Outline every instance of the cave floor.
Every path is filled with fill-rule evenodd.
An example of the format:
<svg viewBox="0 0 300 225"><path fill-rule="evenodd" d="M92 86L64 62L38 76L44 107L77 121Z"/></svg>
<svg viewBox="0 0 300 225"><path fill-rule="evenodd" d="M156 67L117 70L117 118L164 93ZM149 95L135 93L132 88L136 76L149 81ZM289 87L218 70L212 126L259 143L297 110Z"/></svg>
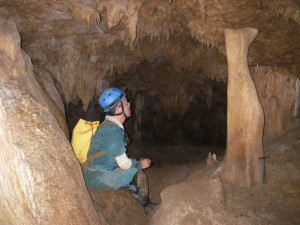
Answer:
<svg viewBox="0 0 300 225"><path fill-rule="evenodd" d="M225 195L224 216L240 218L238 224L300 224L300 128L291 131L282 136L264 144L265 155L269 157L266 161L266 172L267 170L266 184L253 187L249 189L237 187L228 183L224 183ZM224 148L216 147L193 147L185 145L153 145L143 146L139 144L133 144L130 151L136 158L149 157L153 163L152 167L145 171L148 177L150 189L150 197L152 201L163 204L161 199L160 194L165 188L182 182L188 182L195 179L200 179L207 173L208 169L206 160L209 152L215 152L218 156L218 161L215 166L215 169L223 158L224 152ZM151 214L147 217L147 221L151 219ZM200 194L203 190L197 190ZM230 219L224 219L224 221L230 221Z"/></svg>
<svg viewBox="0 0 300 225"><path fill-rule="evenodd" d="M133 149L135 158L150 158L152 161L152 167L144 171L148 177L150 193L150 197L152 201L160 203L161 202L160 193L163 189L169 186L192 179L198 175L200 175L207 166L206 160L209 152L217 153L218 157L218 161L223 159L224 151L225 151L224 147L207 147L193 146L182 144L171 145L163 144L154 144L146 146L139 144L130 147Z"/></svg>

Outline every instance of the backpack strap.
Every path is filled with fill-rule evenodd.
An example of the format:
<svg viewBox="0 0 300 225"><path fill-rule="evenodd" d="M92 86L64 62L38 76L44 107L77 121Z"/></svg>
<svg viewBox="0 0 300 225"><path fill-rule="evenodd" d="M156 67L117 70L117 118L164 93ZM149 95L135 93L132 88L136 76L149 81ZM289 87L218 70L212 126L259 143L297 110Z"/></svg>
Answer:
<svg viewBox="0 0 300 225"><path fill-rule="evenodd" d="M83 165L87 166L90 161L95 159L104 154L105 154L105 151L104 150L100 150L100 151L93 155L87 158L85 162L84 161ZM98 127L99 128L104 125L108 125L119 126L116 123L112 122L103 122L99 124ZM91 140L92 142L92 137ZM91 147L91 144L90 145Z"/></svg>

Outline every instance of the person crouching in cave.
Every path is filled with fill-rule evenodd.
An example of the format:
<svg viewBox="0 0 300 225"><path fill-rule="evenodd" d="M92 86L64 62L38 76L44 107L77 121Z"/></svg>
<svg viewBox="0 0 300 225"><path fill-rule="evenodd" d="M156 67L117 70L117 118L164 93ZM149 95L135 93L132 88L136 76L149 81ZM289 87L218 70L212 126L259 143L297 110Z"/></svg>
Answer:
<svg viewBox="0 0 300 225"><path fill-rule="evenodd" d="M130 102L127 101L125 90L113 87L107 89L100 94L99 103L100 107L106 115L101 127L97 129L95 134L92 139L88 157L94 155L103 149L106 153L90 161L87 165L83 166L83 172L87 187L91 190L102 192L114 190L124 187L128 187L132 192L134 197L141 203L144 208L146 213L148 213L158 205L149 201L148 184L147 178L143 170L151 166L151 160L147 158L138 161L127 156L126 151L127 141L128 139L122 123L131 116Z"/></svg>

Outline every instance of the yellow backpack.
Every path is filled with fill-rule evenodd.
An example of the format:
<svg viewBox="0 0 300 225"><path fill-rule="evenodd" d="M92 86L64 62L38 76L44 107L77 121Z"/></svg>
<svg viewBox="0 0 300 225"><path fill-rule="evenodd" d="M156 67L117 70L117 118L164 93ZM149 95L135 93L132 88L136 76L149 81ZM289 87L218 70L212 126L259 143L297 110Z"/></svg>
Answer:
<svg viewBox="0 0 300 225"><path fill-rule="evenodd" d="M117 125L111 122L106 122L100 123L100 121L88 121L81 119L80 118L78 122L76 125L73 130L71 144L73 148L75 154L80 163L83 164L104 154L105 154L105 151L101 150L99 152L92 156L88 158L87 157L90 147L92 139L98 128L99 127L106 124Z"/></svg>

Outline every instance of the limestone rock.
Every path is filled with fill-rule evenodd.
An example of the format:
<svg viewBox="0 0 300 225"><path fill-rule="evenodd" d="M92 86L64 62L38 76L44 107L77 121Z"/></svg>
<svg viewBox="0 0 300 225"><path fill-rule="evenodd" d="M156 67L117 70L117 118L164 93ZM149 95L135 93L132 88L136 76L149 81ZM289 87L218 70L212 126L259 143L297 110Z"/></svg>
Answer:
<svg viewBox="0 0 300 225"><path fill-rule="evenodd" d="M64 132L67 138L69 139L70 135L69 134L68 126L66 122L66 118L64 105L62 99L55 86L52 76L47 72L42 70L41 68L36 67L34 68L35 72L35 77L37 81L41 87L41 90L45 100L50 108L51 112L58 122L61 128Z"/></svg>
<svg viewBox="0 0 300 225"><path fill-rule="evenodd" d="M252 28L235 29L227 29L225 33L228 63L228 72L229 76L228 81L227 99L228 103L227 110L227 142L225 159L220 168L221 177L228 182L245 187L250 187L254 184L262 184L263 180L262 175L263 167L262 160L259 158L264 156L262 142L264 118L262 107L258 97L255 85L251 77L248 65L247 54L249 46L256 36L258 31Z"/></svg>
<svg viewBox="0 0 300 225"><path fill-rule="evenodd" d="M129 189L124 188L114 191L106 192L102 193L90 191L90 194L94 204L95 208L99 214L99 217L104 219L105 223L103 224L114 225L121 225L119 224L128 225L141 225L142 221L146 221L146 216L143 207L133 197Z"/></svg>
<svg viewBox="0 0 300 225"><path fill-rule="evenodd" d="M0 224L44 224L99 224L99 220L87 191L85 187L80 167L73 153L69 142L50 110L44 98L40 87L34 77L30 58L20 47L20 39L14 22L0 21L0 97L0 130L1 134L0 139L1 144L0 165L1 176L0 187L0 219Z"/></svg>
<svg viewBox="0 0 300 225"><path fill-rule="evenodd" d="M110 82L145 61L153 62L159 58L166 58L173 67L181 71L189 71L184 73L187 78L191 72L197 72L197 76L206 76L225 81L227 76L226 69L224 30L228 28L239 28L249 26L259 29L259 34L249 51L249 63L252 67L257 64L267 66L276 65L287 68L299 62L299 35L297 31L299 27L299 5L296 0L261 1L241 0L223 1L190 0L166 1L154 0L150 1L140 0L93 0L85 1L81 0L51 1L1 1L0 18L9 19L15 22L22 37L22 45L33 61L34 65L42 65L58 81L66 103L78 104L81 99L85 112L89 104L99 93L99 84L104 78ZM185 97L178 103L186 107L183 101ZM294 75L300 72L298 68Z"/></svg>
<svg viewBox="0 0 300 225"><path fill-rule="evenodd" d="M287 69L281 68L261 67L257 65L257 67L252 67L250 71L256 86L258 95L261 103L264 110L265 121L264 130L264 139L267 140L277 137L281 135L287 131L299 125L299 120L297 120L297 116L299 109L297 109L297 101L299 101L299 96L297 96L297 92L299 92L297 86L297 78L289 71Z"/></svg>
<svg viewBox="0 0 300 225"><path fill-rule="evenodd" d="M178 225L191 224L195 225L226 224L231 224L229 217L226 218L222 218L221 210L224 206L224 192L221 179L205 176L200 179L196 179L188 182L184 182L179 184L168 187L161 192L162 203L152 217L149 224L162 225Z"/></svg>

